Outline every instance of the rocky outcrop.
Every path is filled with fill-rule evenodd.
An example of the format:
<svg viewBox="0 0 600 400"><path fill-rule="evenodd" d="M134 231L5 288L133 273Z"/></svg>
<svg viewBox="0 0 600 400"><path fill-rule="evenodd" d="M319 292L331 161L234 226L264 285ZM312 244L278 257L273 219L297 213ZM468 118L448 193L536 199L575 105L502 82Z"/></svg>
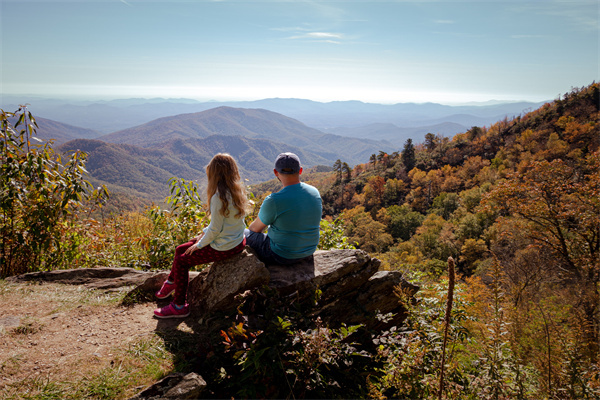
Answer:
<svg viewBox="0 0 600 400"><path fill-rule="evenodd" d="M404 280L399 271L379 271L380 261L359 250L341 250L319 251L310 258L292 265L264 265L248 246L243 252L227 260L214 263L203 271L190 273L190 283L188 287L188 302L192 305L193 317L197 321L209 316L218 316L218 312L233 313L238 305L237 296L244 293L253 294L250 290L266 285L278 291L285 300L298 301L314 298L315 290L320 292L316 307L311 310L311 316L320 319L332 328L342 323L349 325L363 324L367 329L382 330L402 323L405 317L405 310L395 293L400 290L410 297L415 294L418 288ZM82 285L91 288L108 290L128 286L133 287L123 301L150 300L166 279L169 272L146 272L125 268L97 268L32 273L6 279L13 281L30 281L35 280ZM205 396L206 383L199 374L172 374L137 394L132 400L183 399L199 398ZM18 322L7 318L0 318L0 327L12 325Z"/></svg>
<svg viewBox="0 0 600 400"><path fill-rule="evenodd" d="M302 301L314 295L316 289L321 292L317 307L313 314L332 326L342 323L351 324L362 324L369 328L382 329L402 322L405 317L405 311L394 292L397 287L412 296L419 288L403 280L401 273L396 271L378 271L381 262L360 250L341 250L317 251L313 257L291 265L265 265L256 258L252 250L247 247L243 252L228 260L216 262L192 279L188 288L188 301L195 316L201 318L217 312L233 312L238 304L235 297L245 291L265 285L278 290L283 296L293 296L295 300ZM142 289L151 295L158 289L167 276L162 274L162 280L155 275L136 289L138 293ZM383 321L377 316L392 313L393 317Z"/></svg>

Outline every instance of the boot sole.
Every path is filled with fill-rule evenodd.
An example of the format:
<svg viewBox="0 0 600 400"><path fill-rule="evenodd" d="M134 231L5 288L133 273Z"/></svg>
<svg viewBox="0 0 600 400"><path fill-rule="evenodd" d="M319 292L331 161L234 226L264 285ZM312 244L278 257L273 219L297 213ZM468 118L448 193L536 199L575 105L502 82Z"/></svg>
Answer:
<svg viewBox="0 0 600 400"><path fill-rule="evenodd" d="M179 318L185 318L189 316L190 314L191 313L186 313L188 314L176 315L160 316L156 314L154 314L154 317L161 319Z"/></svg>

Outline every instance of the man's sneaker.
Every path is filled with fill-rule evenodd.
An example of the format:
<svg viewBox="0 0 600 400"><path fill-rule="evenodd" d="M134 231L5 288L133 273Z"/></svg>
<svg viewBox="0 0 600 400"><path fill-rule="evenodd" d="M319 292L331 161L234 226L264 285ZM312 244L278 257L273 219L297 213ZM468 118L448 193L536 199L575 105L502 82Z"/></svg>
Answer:
<svg viewBox="0 0 600 400"><path fill-rule="evenodd" d="M174 293L175 289L175 285L176 284L165 281L160 290L155 294L158 299L163 299L168 297Z"/></svg>
<svg viewBox="0 0 600 400"><path fill-rule="evenodd" d="M183 308L179 309L176 308L172 302L170 304L162 308L154 310L154 315L158 318L184 318L190 315L189 306L188 304L185 304Z"/></svg>

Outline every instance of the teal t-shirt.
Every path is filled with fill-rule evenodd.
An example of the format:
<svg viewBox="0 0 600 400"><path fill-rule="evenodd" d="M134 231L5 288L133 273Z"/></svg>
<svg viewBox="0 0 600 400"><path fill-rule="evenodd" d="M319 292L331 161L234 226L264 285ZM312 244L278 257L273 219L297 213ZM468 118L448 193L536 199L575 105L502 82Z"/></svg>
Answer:
<svg viewBox="0 0 600 400"><path fill-rule="evenodd" d="M309 256L314 253L319 243L320 227L322 212L322 202L319 191L313 186L303 183L287 186L281 190L266 197L260 209L258 217L267 226L272 251L282 257L289 259L296 259Z"/></svg>

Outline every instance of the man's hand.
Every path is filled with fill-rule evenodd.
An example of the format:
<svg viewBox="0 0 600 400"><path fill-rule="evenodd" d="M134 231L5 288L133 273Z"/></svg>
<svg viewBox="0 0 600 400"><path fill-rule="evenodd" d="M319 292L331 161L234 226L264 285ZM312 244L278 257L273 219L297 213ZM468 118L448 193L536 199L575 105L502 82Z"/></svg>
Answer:
<svg viewBox="0 0 600 400"><path fill-rule="evenodd" d="M267 225L265 225L257 216L256 220L253 221L248 228L250 231L260 233L264 232L267 227Z"/></svg>

